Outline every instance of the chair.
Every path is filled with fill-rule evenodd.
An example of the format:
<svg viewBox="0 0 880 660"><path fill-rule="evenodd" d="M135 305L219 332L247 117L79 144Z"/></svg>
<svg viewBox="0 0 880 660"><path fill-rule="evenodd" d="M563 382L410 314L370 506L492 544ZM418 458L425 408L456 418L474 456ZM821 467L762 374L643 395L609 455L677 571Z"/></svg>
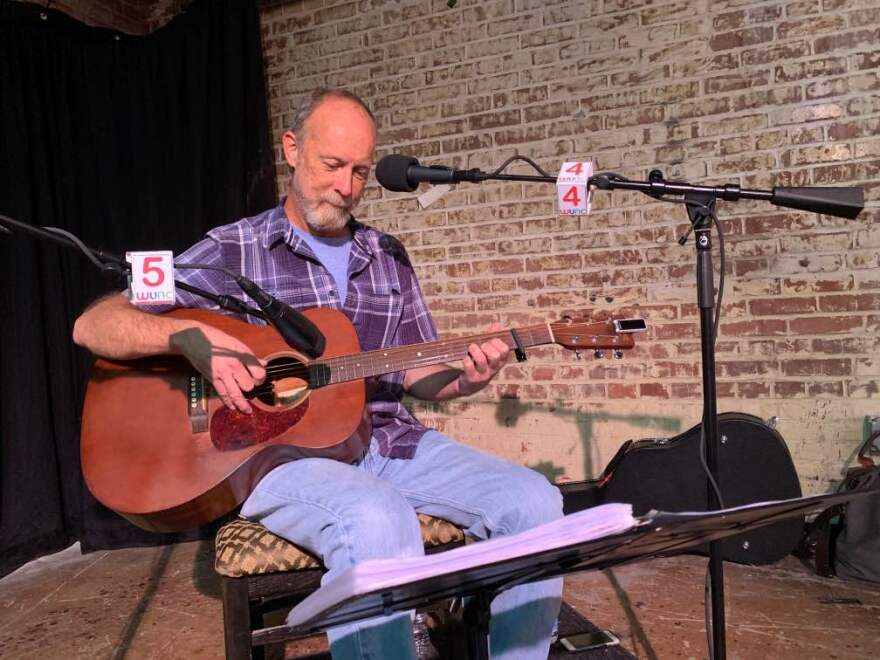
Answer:
<svg viewBox="0 0 880 660"><path fill-rule="evenodd" d="M289 609L319 587L324 568L316 557L284 539L273 534L261 525L240 518L226 524L218 531L215 542L215 570L221 577L225 642L227 660L263 659L263 648L252 644L253 633L264 626L264 614L283 608ZM419 519L426 552L440 551L465 543L465 537L462 530L448 522L419 513Z"/></svg>

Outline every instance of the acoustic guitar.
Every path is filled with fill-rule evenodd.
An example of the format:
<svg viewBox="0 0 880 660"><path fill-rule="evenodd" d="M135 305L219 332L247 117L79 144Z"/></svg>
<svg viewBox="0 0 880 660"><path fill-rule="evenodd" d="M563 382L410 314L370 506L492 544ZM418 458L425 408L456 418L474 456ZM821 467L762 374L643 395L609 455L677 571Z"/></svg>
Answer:
<svg viewBox="0 0 880 660"><path fill-rule="evenodd" d="M265 381L247 394L254 412L247 414L225 408L208 380L180 356L160 356L128 361L96 360L85 397L81 438L81 461L86 484L99 501L144 529L155 531L178 531L210 522L241 505L261 478L280 463L305 457L320 456L351 462L361 456L370 439L371 427L366 408L366 378L417 367L463 359L469 345L498 337L513 349L556 343L567 348L620 351L634 346L633 333L646 329L642 319L622 319L593 322L567 320L481 335L361 352L354 326L342 312L318 307L304 313L326 336L326 348L320 359L312 360L287 346L275 330L268 326L255 326L215 312L192 309L169 311L172 317L202 321L236 337L267 362Z"/></svg>

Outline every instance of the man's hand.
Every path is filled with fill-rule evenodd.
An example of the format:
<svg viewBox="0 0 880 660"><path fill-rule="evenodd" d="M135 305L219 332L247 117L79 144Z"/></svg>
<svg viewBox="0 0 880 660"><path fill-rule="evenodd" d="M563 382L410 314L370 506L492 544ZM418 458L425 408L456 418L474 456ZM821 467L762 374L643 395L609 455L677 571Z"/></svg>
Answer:
<svg viewBox="0 0 880 660"><path fill-rule="evenodd" d="M220 398L228 408L250 414L253 409L243 393L251 390L265 379L265 366L244 343L222 331L205 324L200 324L175 333L169 337L169 344L175 351L188 359L198 371L211 381Z"/></svg>
<svg viewBox="0 0 880 660"><path fill-rule="evenodd" d="M443 401L472 394L485 387L509 359L510 349L503 340L495 338L480 344L471 344L468 349L468 354L463 360L463 369L446 364L434 365L412 368L405 373L404 388L411 395L426 401ZM493 323L489 329L490 334L503 330L499 323Z"/></svg>
<svg viewBox="0 0 880 660"><path fill-rule="evenodd" d="M484 388L508 361L510 354L510 349L505 342L497 337L481 344L471 344L468 348L468 354L463 359L464 368L458 379L458 391L460 395L465 396L472 394ZM490 326L489 333L499 332L502 328L499 323L493 322Z"/></svg>

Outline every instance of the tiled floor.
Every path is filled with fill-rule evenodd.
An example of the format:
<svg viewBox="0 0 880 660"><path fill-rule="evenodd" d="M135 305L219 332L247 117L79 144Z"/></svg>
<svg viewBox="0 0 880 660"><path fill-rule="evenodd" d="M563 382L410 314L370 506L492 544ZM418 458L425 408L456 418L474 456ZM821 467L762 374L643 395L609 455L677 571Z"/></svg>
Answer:
<svg viewBox="0 0 880 660"><path fill-rule="evenodd" d="M76 547L32 563L0 581L0 658L223 658L223 643L219 584L211 569L212 553L206 544L190 543L162 548L130 549L81 556ZM727 607L728 659L880 658L880 586L869 586L819 578L808 573L793 557L768 568L725 564ZM622 645L640 658L707 658L704 627L703 593L706 559L684 556L569 577L566 582L566 600L595 624L619 633ZM288 646L286 656L326 649L321 639Z"/></svg>

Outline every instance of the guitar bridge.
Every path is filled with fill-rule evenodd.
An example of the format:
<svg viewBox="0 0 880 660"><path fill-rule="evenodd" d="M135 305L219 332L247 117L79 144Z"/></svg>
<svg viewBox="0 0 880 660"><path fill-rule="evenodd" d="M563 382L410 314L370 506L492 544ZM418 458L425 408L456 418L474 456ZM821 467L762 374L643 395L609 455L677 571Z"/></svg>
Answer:
<svg viewBox="0 0 880 660"><path fill-rule="evenodd" d="M208 400L207 385L204 377L201 374L197 373L189 377L188 402L188 415L190 422L192 433L203 433L208 431Z"/></svg>

